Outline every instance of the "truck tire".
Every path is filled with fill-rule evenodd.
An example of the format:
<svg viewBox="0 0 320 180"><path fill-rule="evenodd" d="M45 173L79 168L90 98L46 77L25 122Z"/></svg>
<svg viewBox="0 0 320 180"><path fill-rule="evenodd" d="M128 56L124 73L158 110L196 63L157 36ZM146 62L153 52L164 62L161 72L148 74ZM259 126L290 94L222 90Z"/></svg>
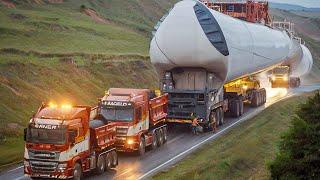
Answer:
<svg viewBox="0 0 320 180"><path fill-rule="evenodd" d="M96 172L97 174L101 174L104 173L105 169L106 171L106 160L104 155L100 155L99 157L98 155L97 161Z"/></svg>
<svg viewBox="0 0 320 180"><path fill-rule="evenodd" d="M80 164L78 163L76 163L74 167L73 176L73 180L81 180L83 175L82 173L82 169Z"/></svg>
<svg viewBox="0 0 320 180"><path fill-rule="evenodd" d="M118 156L116 151L115 150L111 152L112 159L112 163L111 167L114 168L118 165Z"/></svg>
<svg viewBox="0 0 320 180"><path fill-rule="evenodd" d="M140 139L138 153L141 157L142 156L145 154L145 139L143 135L140 137Z"/></svg>
<svg viewBox="0 0 320 180"><path fill-rule="evenodd" d="M110 152L106 154L105 160L105 164L106 168L104 169L108 170L112 168L113 159L112 156L111 152Z"/></svg>
<svg viewBox="0 0 320 180"><path fill-rule="evenodd" d="M155 130L153 134L153 138L152 142L151 147L152 150L156 149L158 145L157 139L157 135L156 131Z"/></svg>
<svg viewBox="0 0 320 180"><path fill-rule="evenodd" d="M167 127L163 127L163 132L164 144L166 142L168 138L167 135Z"/></svg>
<svg viewBox="0 0 320 180"><path fill-rule="evenodd" d="M158 129L157 133L158 131L158 147L160 147L163 143L164 142L163 139L163 133L162 129Z"/></svg>

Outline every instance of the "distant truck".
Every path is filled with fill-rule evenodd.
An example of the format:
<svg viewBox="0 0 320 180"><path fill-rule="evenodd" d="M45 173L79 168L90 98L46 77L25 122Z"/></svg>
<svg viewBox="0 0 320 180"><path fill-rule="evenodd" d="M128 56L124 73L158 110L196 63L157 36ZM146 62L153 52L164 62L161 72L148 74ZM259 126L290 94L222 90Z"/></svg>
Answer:
<svg viewBox="0 0 320 180"><path fill-rule="evenodd" d="M279 66L275 68L272 71L270 79L271 84L272 88L294 88L299 87L301 82L299 77L291 77L290 72L290 67L288 66Z"/></svg>
<svg viewBox="0 0 320 180"><path fill-rule="evenodd" d="M85 106L74 106L66 105L58 106L54 104L43 104L32 118L28 126L24 132L24 138L26 142L25 146L24 161L24 174L32 178L59 179L71 179L80 180L85 172L94 171L99 174L103 173L106 169L115 168L118 164L118 158L115 147L115 137L116 131L114 123L105 124L101 121L95 120L90 121L91 107Z"/></svg>
<svg viewBox="0 0 320 180"><path fill-rule="evenodd" d="M99 101L98 108L98 116L95 118L106 122L112 122L116 127L116 141L115 146L117 151L128 152L135 152L141 155L143 155L147 146L151 147L151 149L155 149L158 146L160 146L167 141L167 126L165 122L165 119L167 115L168 95L166 94L161 95L147 89L136 89L114 88L110 88L106 93L104 97Z"/></svg>

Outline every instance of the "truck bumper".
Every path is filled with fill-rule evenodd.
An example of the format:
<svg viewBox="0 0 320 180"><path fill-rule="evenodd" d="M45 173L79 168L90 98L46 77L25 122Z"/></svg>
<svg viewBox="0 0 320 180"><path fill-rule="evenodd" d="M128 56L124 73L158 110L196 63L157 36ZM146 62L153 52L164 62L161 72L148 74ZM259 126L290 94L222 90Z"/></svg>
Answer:
<svg viewBox="0 0 320 180"><path fill-rule="evenodd" d="M32 170L31 166L24 166L24 175L29 177L32 178L49 179L68 179L73 178L73 169L71 169L69 168L62 171L54 170L56 171L50 172L42 172L38 171L36 172Z"/></svg>
<svg viewBox="0 0 320 180"><path fill-rule="evenodd" d="M166 119L166 122L171 123L175 123L188 124L192 124L192 120L184 119Z"/></svg>

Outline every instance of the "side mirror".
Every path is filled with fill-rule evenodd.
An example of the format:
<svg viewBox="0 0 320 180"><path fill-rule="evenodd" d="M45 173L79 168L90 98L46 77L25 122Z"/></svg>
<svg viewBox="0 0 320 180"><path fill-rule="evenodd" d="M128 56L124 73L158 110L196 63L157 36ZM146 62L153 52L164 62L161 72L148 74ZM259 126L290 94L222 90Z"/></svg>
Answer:
<svg viewBox="0 0 320 180"><path fill-rule="evenodd" d="M27 139L27 128L25 128L24 131L24 140L26 143Z"/></svg>
<svg viewBox="0 0 320 180"><path fill-rule="evenodd" d="M69 131L68 135L69 133L68 139L69 143L73 145L75 143L76 131L74 130L73 130Z"/></svg>

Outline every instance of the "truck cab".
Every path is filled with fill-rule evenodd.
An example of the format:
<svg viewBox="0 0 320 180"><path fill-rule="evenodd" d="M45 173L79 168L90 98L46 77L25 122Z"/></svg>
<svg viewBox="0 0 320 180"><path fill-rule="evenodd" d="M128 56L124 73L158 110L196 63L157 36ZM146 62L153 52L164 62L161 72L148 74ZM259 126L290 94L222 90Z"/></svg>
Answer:
<svg viewBox="0 0 320 180"><path fill-rule="evenodd" d="M153 91L146 89L136 89L114 88L110 88L106 93L104 97L99 101L98 108L98 119L116 124L116 145L117 151L130 152L138 152L138 154L143 155L146 147L152 145L153 149L156 145L160 146L167 139L167 128L165 122L165 118L167 114L167 95L161 95L157 96Z"/></svg>
<svg viewBox="0 0 320 180"><path fill-rule="evenodd" d="M51 178L56 179L67 179L71 178L76 179L81 179L83 173L93 170L101 173L101 163L106 167L106 163L105 156L102 154L110 153L113 157L109 159L114 168L117 164L117 157L115 153L115 148L113 147L114 141L113 137L115 133L115 127L111 124L107 125L103 124L93 127L90 121L91 107L87 106L78 106L64 105L60 106L53 104L43 104L38 110L38 111L31 119L28 126L24 131L24 137L26 142L25 146L24 161L24 174L33 178L43 178L47 179ZM104 139L103 143L100 143L100 139ZM101 157L104 157L104 162L101 161ZM99 133L103 129L103 134Z"/></svg>
<svg viewBox="0 0 320 180"><path fill-rule="evenodd" d="M299 87L301 82L300 83L300 78L296 77L291 77L290 74L290 66L279 66L275 68L272 71L270 79L271 84L272 88L292 88Z"/></svg>

